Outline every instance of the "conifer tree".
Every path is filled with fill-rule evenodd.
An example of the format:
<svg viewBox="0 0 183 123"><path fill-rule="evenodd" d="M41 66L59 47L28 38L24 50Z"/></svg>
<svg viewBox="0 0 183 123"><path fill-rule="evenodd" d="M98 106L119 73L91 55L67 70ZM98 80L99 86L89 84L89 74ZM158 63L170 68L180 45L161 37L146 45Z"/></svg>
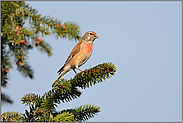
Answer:
<svg viewBox="0 0 183 123"><path fill-rule="evenodd" d="M81 36L79 36L79 27L76 23L72 22L68 22L62 23L61 21L48 16L43 16L23 1L1 1L1 66L1 87L7 87L9 74L10 76L9 70L13 68L13 64L16 64L18 71L25 77L33 78L33 71L27 60L28 56L29 50L36 48L42 52L47 53L50 57L52 54L50 45L43 40L42 37L47 36L54 36L58 39L59 38L66 38L69 40L73 40L77 41L81 39ZM79 106L79 107L68 109L64 109L60 111L56 111L56 106L61 103L69 102L81 96L82 93L80 89L84 89L103 81L111 77L116 72L116 68L113 63L103 63L96 66L85 71L83 74L79 73L75 76L68 80L63 78L56 81L52 89L48 91L41 95L33 93L29 93L24 95L21 99L22 103L28 106L30 110L25 110L25 113L13 112L9 112L9 111L2 113L1 118L2 122L63 122L78 122L85 121L91 118L95 115L100 112L100 107L93 105L88 104ZM1 94L1 99L5 101L12 102L5 94ZM30 26L25 26L26 22Z"/></svg>

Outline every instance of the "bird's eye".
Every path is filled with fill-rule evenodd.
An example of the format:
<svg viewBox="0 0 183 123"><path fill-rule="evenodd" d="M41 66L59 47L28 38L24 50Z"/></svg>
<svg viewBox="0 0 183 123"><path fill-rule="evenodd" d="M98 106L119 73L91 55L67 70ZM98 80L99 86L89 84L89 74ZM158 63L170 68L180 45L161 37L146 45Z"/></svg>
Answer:
<svg viewBox="0 0 183 123"><path fill-rule="evenodd" d="M93 35L93 33L90 33L90 35Z"/></svg>

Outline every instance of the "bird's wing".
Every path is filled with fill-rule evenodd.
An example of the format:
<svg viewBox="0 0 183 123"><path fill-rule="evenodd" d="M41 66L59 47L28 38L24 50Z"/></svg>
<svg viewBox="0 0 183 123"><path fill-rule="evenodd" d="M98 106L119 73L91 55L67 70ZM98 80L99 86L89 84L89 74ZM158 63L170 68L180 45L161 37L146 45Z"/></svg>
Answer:
<svg viewBox="0 0 183 123"><path fill-rule="evenodd" d="M78 42L77 44L73 49L67 59L64 65L68 63L81 49L81 47L82 41Z"/></svg>
<svg viewBox="0 0 183 123"><path fill-rule="evenodd" d="M81 50L81 46L82 42L81 40L80 42L78 42L71 52L66 61L64 65L57 73L59 73L66 64L70 62L69 61Z"/></svg>

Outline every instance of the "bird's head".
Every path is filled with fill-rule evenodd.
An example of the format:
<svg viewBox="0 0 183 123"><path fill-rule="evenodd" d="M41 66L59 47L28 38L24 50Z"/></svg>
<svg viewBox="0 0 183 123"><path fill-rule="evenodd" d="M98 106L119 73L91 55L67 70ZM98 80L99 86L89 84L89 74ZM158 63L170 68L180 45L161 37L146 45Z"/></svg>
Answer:
<svg viewBox="0 0 183 123"><path fill-rule="evenodd" d="M83 40L88 41L92 41L93 42L97 37L98 39L98 35L93 31L89 31L85 33L82 39Z"/></svg>

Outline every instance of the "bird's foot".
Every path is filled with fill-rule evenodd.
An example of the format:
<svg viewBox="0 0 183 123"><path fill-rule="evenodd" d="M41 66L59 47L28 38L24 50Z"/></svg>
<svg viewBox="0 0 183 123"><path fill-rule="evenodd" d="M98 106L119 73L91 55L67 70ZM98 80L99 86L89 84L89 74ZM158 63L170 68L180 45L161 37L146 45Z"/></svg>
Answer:
<svg viewBox="0 0 183 123"><path fill-rule="evenodd" d="M83 78L83 75L84 71L83 70L81 75Z"/></svg>
<svg viewBox="0 0 183 123"><path fill-rule="evenodd" d="M88 70L86 68L83 72L82 70L82 76L83 78L83 73Z"/></svg>

